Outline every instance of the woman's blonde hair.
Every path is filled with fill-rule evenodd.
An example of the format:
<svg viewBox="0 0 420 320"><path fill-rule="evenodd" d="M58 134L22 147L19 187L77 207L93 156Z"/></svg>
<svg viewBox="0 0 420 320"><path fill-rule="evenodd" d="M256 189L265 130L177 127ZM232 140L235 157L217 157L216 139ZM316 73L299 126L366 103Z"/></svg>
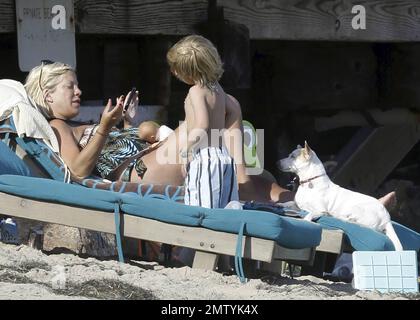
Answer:
<svg viewBox="0 0 420 320"><path fill-rule="evenodd" d="M61 76L70 71L75 72L75 70L69 65L59 62L54 62L49 64L43 63L33 68L29 73L25 81L25 85L24 86L29 96L37 106L44 116L48 119L52 117L52 112L51 108L45 99L45 91L47 90L53 93L61 80Z"/></svg>
<svg viewBox="0 0 420 320"><path fill-rule="evenodd" d="M201 86L213 87L216 82L220 79L224 71L222 62L218 52L214 45L207 39L198 35L191 35L183 38L170 48L167 54L167 60L171 70L178 78L185 82L193 81L194 82L199 82Z"/></svg>

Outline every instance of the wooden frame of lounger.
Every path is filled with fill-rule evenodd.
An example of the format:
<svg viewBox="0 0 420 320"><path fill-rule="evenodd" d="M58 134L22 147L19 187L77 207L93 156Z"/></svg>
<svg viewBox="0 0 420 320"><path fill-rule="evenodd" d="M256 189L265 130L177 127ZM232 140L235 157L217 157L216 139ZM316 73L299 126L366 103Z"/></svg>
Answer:
<svg viewBox="0 0 420 320"><path fill-rule="evenodd" d="M314 256L310 264L307 264L307 266L313 266L315 255L318 253L326 254L326 253L338 255L342 253L345 249L344 232L340 230L323 229L322 231L320 244L315 248ZM282 273L285 267L283 261L275 261L275 260L269 263L263 263L262 268L263 270L275 273ZM315 266L317 273L321 274L324 270L324 265L325 261L324 260L321 266ZM298 264L299 266L299 261L294 261L290 258L287 262L291 264Z"/></svg>
<svg viewBox="0 0 420 320"><path fill-rule="evenodd" d="M320 244L316 247L316 251L318 251L328 253L339 254L343 252L344 248L345 241L344 240L344 232L340 230L336 230L324 229L322 231L321 240Z"/></svg>
<svg viewBox="0 0 420 320"><path fill-rule="evenodd" d="M192 267L211 270L215 270L219 254L235 256L238 235L229 233L216 231L200 227L190 227L166 223L151 219L123 214L121 221L121 235L127 237L158 242L195 249L197 250ZM0 214L68 226L115 234L115 222L113 213L29 199L0 192ZM269 263L275 260L293 261L297 264L310 265L313 261L316 248L289 249L279 246L275 241L253 237L244 236L242 253L244 258L261 261Z"/></svg>
<svg viewBox="0 0 420 320"><path fill-rule="evenodd" d="M198 227L189 227L166 223L155 220L124 214L121 223L123 225L121 235L126 237L163 243L195 249L196 253L194 259L193 268L215 270L220 255L227 255L234 256L236 252L237 235ZM113 214L105 212L34 200L10 195L0 192L0 214L57 224L115 234L115 223ZM276 265L282 261L291 261L295 264L302 265L312 265L315 257L315 248L293 249L284 248L271 240L245 236L243 240L243 258L260 261L273 266L274 270ZM47 177L19 145L15 145L14 153L28 165L36 176Z"/></svg>
<svg viewBox="0 0 420 320"><path fill-rule="evenodd" d="M197 250L194 260L193 267L197 268L214 270L218 260L219 254L234 255L235 253L237 236L232 234L213 231L203 228L184 227L160 222L154 220L139 218L147 221L143 224L147 226L144 231L138 229L138 234L129 233L124 233L124 236L146 240L166 243L179 246L189 247ZM312 265L314 261L316 252L331 253L338 255L342 253L344 248L344 233L340 230L331 230L323 229L321 241L319 245L315 248L309 248L297 250L292 250L279 246L273 241L262 239L246 237L246 241L243 241L244 245L243 257L264 262L262 268L267 271L278 273L282 270L282 261L288 261L295 264ZM26 154L26 152L16 145L15 153L26 163L37 176L45 176ZM100 231L116 234L113 225L113 220L106 230L90 228L82 224L38 219L36 220ZM158 237L149 232L155 228L163 228L164 238ZM18 217L33 219L27 215ZM185 234L191 235L184 240ZM178 233L184 234L180 237L179 238ZM224 238L228 235L229 240ZM207 241L202 241L202 239L207 239ZM225 243L229 241L229 246ZM129 216L131 219L135 216ZM200 232L205 229L204 233Z"/></svg>

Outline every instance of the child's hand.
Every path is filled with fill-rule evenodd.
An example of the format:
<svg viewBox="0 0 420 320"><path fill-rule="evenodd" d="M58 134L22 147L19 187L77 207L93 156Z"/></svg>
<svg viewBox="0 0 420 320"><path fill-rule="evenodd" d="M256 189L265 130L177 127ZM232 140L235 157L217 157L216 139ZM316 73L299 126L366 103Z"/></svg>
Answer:
<svg viewBox="0 0 420 320"><path fill-rule="evenodd" d="M124 96L120 96L120 97L116 99L116 105L113 109L112 107L112 103L111 99L108 99L108 102L103 111L100 123L104 130L109 130L121 121L123 110L123 104Z"/></svg>

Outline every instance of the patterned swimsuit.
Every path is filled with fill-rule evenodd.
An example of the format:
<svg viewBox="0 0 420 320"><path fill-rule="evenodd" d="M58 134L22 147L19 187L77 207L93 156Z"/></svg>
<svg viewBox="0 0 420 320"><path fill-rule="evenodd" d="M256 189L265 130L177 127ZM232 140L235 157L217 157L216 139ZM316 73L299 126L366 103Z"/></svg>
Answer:
<svg viewBox="0 0 420 320"><path fill-rule="evenodd" d="M128 158L147 148L150 144L138 138L138 128L136 127L131 128L111 131L98 159L95 172L105 179L111 171L117 167ZM134 168L141 179L144 175L147 169L140 157L135 160L129 164L122 175L121 179L124 181L129 181L132 170ZM98 123L87 127L84 131L78 143L79 147L82 149L86 146L98 128Z"/></svg>

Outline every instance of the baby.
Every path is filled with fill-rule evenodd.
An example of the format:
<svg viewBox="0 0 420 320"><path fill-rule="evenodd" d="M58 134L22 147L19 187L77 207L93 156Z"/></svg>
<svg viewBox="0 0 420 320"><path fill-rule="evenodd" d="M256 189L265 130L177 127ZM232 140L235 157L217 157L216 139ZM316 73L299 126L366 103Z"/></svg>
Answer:
<svg viewBox="0 0 420 320"><path fill-rule="evenodd" d="M173 130L166 126L165 125L159 126L156 122L152 121L144 121L139 125L138 130L138 134L139 138L152 144L165 140L173 131Z"/></svg>

